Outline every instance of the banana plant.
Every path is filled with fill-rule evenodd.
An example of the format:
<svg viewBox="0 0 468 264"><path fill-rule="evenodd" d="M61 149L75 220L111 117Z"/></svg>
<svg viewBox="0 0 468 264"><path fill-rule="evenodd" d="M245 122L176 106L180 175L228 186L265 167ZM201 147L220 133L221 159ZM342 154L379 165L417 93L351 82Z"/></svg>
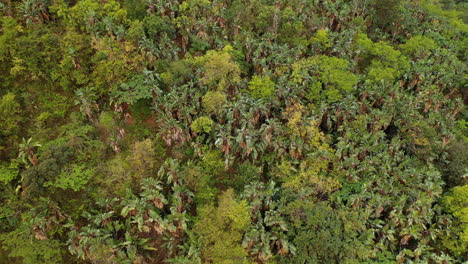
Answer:
<svg viewBox="0 0 468 264"><path fill-rule="evenodd" d="M87 223L83 226L70 224L72 229L68 243L70 252L88 260L103 258L113 259L119 263L132 263L132 261L145 261L152 258L168 259L176 255L178 246L184 243L188 229L189 221L188 211L192 208L193 194L175 183L169 183L172 188L164 189L161 182L151 178L143 180L139 195L131 195L123 199L108 199L99 201L98 205L101 209L84 214ZM103 256L99 254L103 248L108 248L107 253ZM163 255L158 255L162 248L167 249Z"/></svg>
<svg viewBox="0 0 468 264"><path fill-rule="evenodd" d="M22 138L22 141L19 146L19 152L18 157L28 168L29 166L29 162L33 165L33 166L37 166L39 162L36 154L35 153L35 148L41 147L42 146L38 142L34 142L32 138L31 137L28 139ZM30 161L27 163L26 158Z"/></svg>
<svg viewBox="0 0 468 264"><path fill-rule="evenodd" d="M48 7L50 4L49 0L24 0L19 6L19 10L22 14L26 20L27 25L28 24L33 23L37 24L38 23L44 23L50 20L50 15L48 11Z"/></svg>
<svg viewBox="0 0 468 264"><path fill-rule="evenodd" d="M271 181L267 183L255 182L246 186L244 191L241 196L248 201L251 209L250 214L252 224L249 229L245 232L242 244L252 257L253 257L260 263L265 263L276 254L285 255L294 254L295 247L288 241L287 236L288 227L286 221L280 213L279 201L280 197L279 188L275 186L275 182Z"/></svg>

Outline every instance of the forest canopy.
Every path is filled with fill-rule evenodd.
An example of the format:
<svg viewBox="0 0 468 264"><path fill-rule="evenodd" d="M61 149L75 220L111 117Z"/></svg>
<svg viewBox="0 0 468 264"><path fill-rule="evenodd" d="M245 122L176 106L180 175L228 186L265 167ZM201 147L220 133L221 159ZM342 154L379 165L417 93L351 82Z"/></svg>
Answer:
<svg viewBox="0 0 468 264"><path fill-rule="evenodd" d="M468 261L468 93L467 78L468 40L468 3L458 0L61 0L1 0L0 5L0 264L148 264L152 263L195 264L292 264L463 263Z"/></svg>

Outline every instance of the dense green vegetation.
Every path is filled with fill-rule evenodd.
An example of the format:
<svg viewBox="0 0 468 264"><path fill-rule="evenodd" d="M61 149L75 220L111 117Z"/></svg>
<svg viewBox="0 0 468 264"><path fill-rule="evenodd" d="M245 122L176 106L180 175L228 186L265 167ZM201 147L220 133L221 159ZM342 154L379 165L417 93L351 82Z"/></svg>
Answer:
<svg viewBox="0 0 468 264"><path fill-rule="evenodd" d="M75 0L1 0L0 7L0 264L103 263L243 264L402 263L462 263L468 260L468 110L467 68L468 48L467 3L457 0Z"/></svg>

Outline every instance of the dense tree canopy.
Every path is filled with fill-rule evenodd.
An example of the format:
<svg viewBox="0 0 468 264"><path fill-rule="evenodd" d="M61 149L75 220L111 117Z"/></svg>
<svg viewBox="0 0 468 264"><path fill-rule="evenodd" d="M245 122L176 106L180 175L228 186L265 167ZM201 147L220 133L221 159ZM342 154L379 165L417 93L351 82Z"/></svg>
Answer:
<svg viewBox="0 0 468 264"><path fill-rule="evenodd" d="M414 263L463 263L468 261L468 116L467 110L468 6L464 1L449 0L125 0L4 0L0 4L0 264L100 263L104 264L195 263L231 264Z"/></svg>

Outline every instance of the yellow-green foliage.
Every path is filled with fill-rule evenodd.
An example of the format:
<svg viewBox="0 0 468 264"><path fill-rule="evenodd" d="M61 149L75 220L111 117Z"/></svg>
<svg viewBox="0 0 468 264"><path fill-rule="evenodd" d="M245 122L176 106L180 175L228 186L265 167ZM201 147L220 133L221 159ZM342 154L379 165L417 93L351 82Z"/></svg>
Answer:
<svg viewBox="0 0 468 264"><path fill-rule="evenodd" d="M372 240L370 232L365 230L366 226L363 217L363 213L355 209L353 210L341 208L337 210L324 201L316 202L306 199L298 199L286 206L286 211L292 221L288 233L294 233L294 238L292 242L296 247L296 254L286 257L282 263L287 264L320 263L337 263L350 264L379 263L384 264L397 263L394 261L381 261L375 260L367 262L373 254L372 249L368 247L368 243Z"/></svg>
<svg viewBox="0 0 468 264"><path fill-rule="evenodd" d="M445 196L444 201L447 210L455 216L464 226L463 232L464 231L462 238L465 243L468 243L468 185L463 186L458 186L453 188L449 194L449 195Z"/></svg>
<svg viewBox="0 0 468 264"><path fill-rule="evenodd" d="M311 159L303 162L300 166L299 170L294 169L290 163L284 161L278 168L277 174L283 183L282 187L297 191L307 187L314 191L314 195L323 195L331 193L339 189L341 186L340 182L335 178L326 175L329 160L325 157L318 157L315 159Z"/></svg>
<svg viewBox="0 0 468 264"><path fill-rule="evenodd" d="M236 201L233 190L229 189L220 195L217 208L212 205L206 206L200 210L200 220L195 225L194 229L199 238L200 248L201 255L204 263L231 264L239 264L248 263L246 259L248 253L241 247L241 242L244 230L247 228L250 222L249 209L246 201Z"/></svg>
<svg viewBox="0 0 468 264"><path fill-rule="evenodd" d="M224 166L224 161L222 155L222 153L218 150L209 150L203 153L202 162L203 160L202 166L204 170L205 173L209 174L214 176L218 174L223 170Z"/></svg>
<svg viewBox="0 0 468 264"><path fill-rule="evenodd" d="M14 44L17 37L23 30L22 26L18 25L17 21L13 18L8 16L3 16L5 17L0 17L0 26L2 29L2 34L0 34L0 62L5 63L8 57L10 50ZM4 67L0 66L0 70Z"/></svg>
<svg viewBox="0 0 468 264"><path fill-rule="evenodd" d="M318 101L321 100L325 100L329 102L334 102L342 98L344 94L352 91L357 82L357 77L349 71L349 64L346 60L335 57L323 56L315 56L296 62L293 66L292 78L295 83L308 87L307 93L310 100Z"/></svg>
<svg viewBox="0 0 468 264"><path fill-rule="evenodd" d="M190 57L187 58L182 60L174 61L173 61L169 63L165 66L166 70L166 71L160 74L159 76L161 79L162 83L163 83L168 86L175 85L177 85L181 83L186 79L188 75L190 75L192 70L191 67L192 67L194 63L194 59Z"/></svg>
<svg viewBox="0 0 468 264"><path fill-rule="evenodd" d="M8 233L4 233L0 234L0 241L4 249L8 250L8 256L14 258L19 258L23 261L18 263L39 264L49 263L52 264L57 264L64 263L62 257L63 252L62 251L60 241L55 239L37 239L37 235L33 234L32 226L24 226L27 224L23 224L20 228ZM12 262L8 262L7 258L5 263L14 263Z"/></svg>
<svg viewBox="0 0 468 264"><path fill-rule="evenodd" d="M460 17L464 14L463 11L459 11L452 9L447 10L442 7L438 0L421 0L421 6L425 8L431 14L447 20L450 24L451 30L446 32L453 34L458 32L456 31L463 32L468 32L468 25Z"/></svg>
<svg viewBox="0 0 468 264"><path fill-rule="evenodd" d="M12 93L8 93L0 98L0 134L6 136L16 132L18 128L19 120L19 115L21 108L16 98L16 95Z"/></svg>
<svg viewBox="0 0 468 264"><path fill-rule="evenodd" d="M304 108L302 104L298 103L294 103L289 106L285 109L287 110L283 112L283 116L288 120L287 125L289 132L291 136L296 136L302 138L303 142L311 146L313 150L319 151L323 151L327 152L332 150L326 142L325 135L320 130L318 126L319 125L317 121L303 120Z"/></svg>
<svg viewBox="0 0 468 264"><path fill-rule="evenodd" d="M135 173L138 178L149 177L153 176L155 172L156 166L156 161L155 148L151 139L148 138L142 141L136 142L132 145L131 152L128 158L129 164Z"/></svg>
<svg viewBox="0 0 468 264"><path fill-rule="evenodd" d="M204 109L209 113L215 113L219 111L223 106L226 102L226 95L223 93L219 91L209 91L202 97L203 105Z"/></svg>
<svg viewBox="0 0 468 264"><path fill-rule="evenodd" d="M11 93L7 93L0 98L0 153L9 146L13 146L19 139L20 123L24 118L20 115L21 111L21 107L15 94Z"/></svg>
<svg viewBox="0 0 468 264"><path fill-rule="evenodd" d="M367 79L373 81L379 81L386 80L391 81L400 76L409 68L409 62L407 58L402 55L400 51L396 50L386 42L382 41L375 43L364 34L360 33L357 38L356 45L360 56L367 65L365 65L367 74Z"/></svg>
<svg viewBox="0 0 468 264"><path fill-rule="evenodd" d="M63 189L70 189L74 191L78 191L84 188L84 187L88 182L94 175L94 169L88 168L84 165L78 165L74 164L69 168L63 170L55 181L46 183L46 186L50 186L57 187Z"/></svg>
<svg viewBox="0 0 468 264"><path fill-rule="evenodd" d="M463 186L459 186L452 188L448 195L444 196L443 203L445 208L448 212L452 213L456 220L454 227L452 227L453 231L457 234L458 238L454 237L445 238L444 242L445 246L457 254L461 254L466 253L466 249L468 248L468 184Z"/></svg>
<svg viewBox="0 0 468 264"><path fill-rule="evenodd" d="M8 164L6 164L0 163L0 182L4 183L2 184L7 184L17 177L19 172L19 168L18 170L19 164L16 162L12 162Z"/></svg>
<svg viewBox="0 0 468 264"><path fill-rule="evenodd" d="M406 55L412 57L417 57L415 58L427 56L430 52L437 48L435 41L427 37L420 35L417 36L415 36L408 40L405 44L401 44L400 47L401 51Z"/></svg>
<svg viewBox="0 0 468 264"><path fill-rule="evenodd" d="M279 166L277 175L283 183L283 187L290 188L294 190L299 190L306 186L311 188L318 194L323 194L330 193L336 190L341 186L337 179L327 175L328 167L333 158L333 149L326 143L324 134L320 131L316 122L307 122L302 125L298 125L298 121L289 120L295 124L291 128L292 136L300 136L304 142L310 146L314 153L310 153L313 157L305 160L301 163L298 170L293 168L289 162L284 162ZM295 116L300 113L300 109L293 112ZM301 118L296 116L296 119Z"/></svg>
<svg viewBox="0 0 468 264"><path fill-rule="evenodd" d="M297 15L296 10L290 7L282 9L279 15L281 22L279 25L279 34L278 38L287 43L290 43L290 45L294 45L306 47L308 43L307 38L303 32L307 32L307 28L302 21L288 19ZM268 24L272 16L267 16L265 19L267 24Z"/></svg>
<svg viewBox="0 0 468 264"><path fill-rule="evenodd" d="M122 153L111 159L101 166L104 173L96 177L96 181L105 192L113 193L113 195L117 194L120 195L124 193L126 188L128 187L133 180L133 177L130 177L128 161L124 157L124 156Z"/></svg>
<svg viewBox="0 0 468 264"><path fill-rule="evenodd" d="M455 125L456 129L455 131L456 131L457 136L461 138L464 142L468 142L468 121L464 120L458 120Z"/></svg>
<svg viewBox="0 0 468 264"><path fill-rule="evenodd" d="M51 7L52 11L56 12L59 17L63 18L67 25L75 27L80 30L85 31L93 31L93 27L95 27L97 23L96 19L102 19L102 17L106 16L113 19L116 23L126 23L130 20L127 19L127 13L125 9L121 9L118 1L113 0L102 2L104 1L92 0L85 0L83 1L79 1L71 7L69 7L63 2L57 0L57 4Z"/></svg>
<svg viewBox="0 0 468 264"><path fill-rule="evenodd" d="M229 53L233 48L227 45L222 51L216 51L212 50L207 52L205 56L198 58L198 62L202 64L204 68L204 72L201 81L205 84L214 89L220 90L224 90L230 85L238 83L240 80L240 69L238 65L234 62L230 53Z"/></svg>
<svg viewBox="0 0 468 264"><path fill-rule="evenodd" d="M288 120L287 122L287 126L288 128L293 134L300 135L301 131L302 128L300 124L301 124L303 117L304 107L302 104L293 101L285 110L282 114L284 118Z"/></svg>
<svg viewBox="0 0 468 264"><path fill-rule="evenodd" d="M200 117L195 120L194 121L191 126L190 126L192 130L198 133L200 133L204 132L209 133L212 129L214 121L210 119L210 118L206 116L201 116L203 117Z"/></svg>
<svg viewBox="0 0 468 264"><path fill-rule="evenodd" d="M326 29L319 29L310 40L311 44L319 48L324 49L331 47L331 40L329 39L328 32Z"/></svg>
<svg viewBox="0 0 468 264"><path fill-rule="evenodd" d="M270 98L274 95L275 91L275 84L274 82L270 80L269 76L263 77L257 76L253 76L252 80L249 82L249 86L248 87L252 96L253 97L257 99L265 99Z"/></svg>
<svg viewBox="0 0 468 264"><path fill-rule="evenodd" d="M144 62L143 56L138 51L136 47L130 42L116 42L109 38L105 38L103 39L97 39L92 43L96 53L93 58L92 61L94 65L94 69L91 78L92 76L94 86L102 93L112 91L120 84L128 80L134 73L143 69L142 66Z"/></svg>
<svg viewBox="0 0 468 264"><path fill-rule="evenodd" d="M224 160L222 154L219 150L207 150L203 152L202 160L200 163L201 169L201 175L195 180L197 181L196 186L196 197L198 202L207 204L213 202L216 197L216 195L219 191L215 186L216 183L221 175L223 175L224 169Z"/></svg>
<svg viewBox="0 0 468 264"><path fill-rule="evenodd" d="M65 117L67 111L70 106L70 98L68 98L59 94L49 93L42 93L38 98L42 103L40 108L41 112L36 119L39 123L46 124L44 123L52 124L58 120Z"/></svg>
<svg viewBox="0 0 468 264"><path fill-rule="evenodd" d="M143 22L138 20L133 20L128 30L128 39L133 41L135 43L133 44L138 44L138 40L143 36L144 36L144 29Z"/></svg>
<svg viewBox="0 0 468 264"><path fill-rule="evenodd" d="M109 130L115 128L116 124L115 119L114 121L114 116L112 112L102 112L99 117L99 122L102 127Z"/></svg>
<svg viewBox="0 0 468 264"><path fill-rule="evenodd" d="M69 29L66 33L61 42L61 46L63 57L59 64L60 70L54 77L58 79L65 90L75 88L71 85L82 85L87 84L90 80L89 72L90 70L90 63L89 58L91 58L93 51L90 37L85 34L81 34L73 29Z"/></svg>

